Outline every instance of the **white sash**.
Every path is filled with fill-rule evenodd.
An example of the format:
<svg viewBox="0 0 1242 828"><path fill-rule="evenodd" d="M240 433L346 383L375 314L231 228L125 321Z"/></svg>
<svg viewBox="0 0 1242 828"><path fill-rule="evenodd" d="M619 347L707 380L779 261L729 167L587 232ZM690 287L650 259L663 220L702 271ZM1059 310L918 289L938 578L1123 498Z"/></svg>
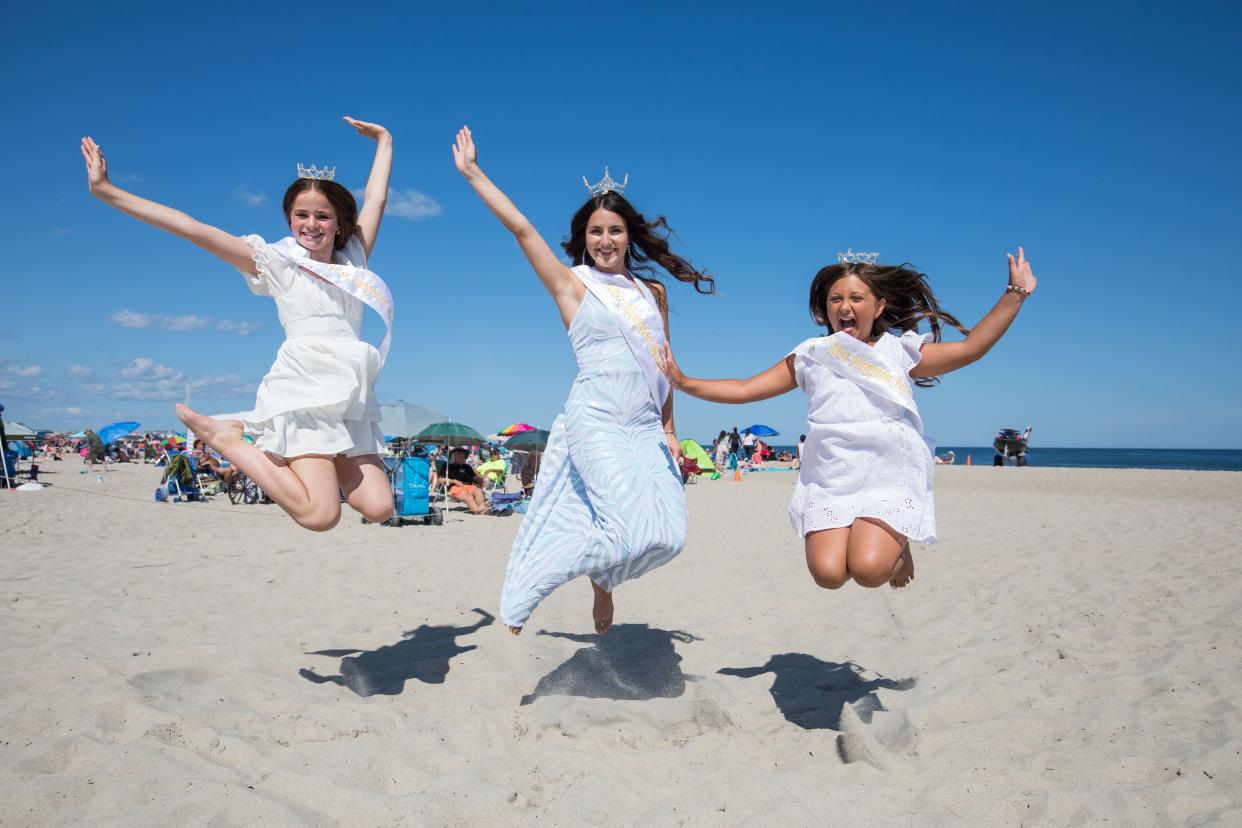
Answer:
<svg viewBox="0 0 1242 828"><path fill-rule="evenodd" d="M912 388L908 377L880 351L845 333L839 332L830 336L808 340L797 347L793 353L825 366L838 375L853 382L865 391L901 406L912 419L920 434L922 433L922 422L913 398Z"/></svg>
<svg viewBox="0 0 1242 828"><path fill-rule="evenodd" d="M581 265L573 268L573 272L579 277L587 288L621 323L621 329L638 365L643 369L656 410L661 410L670 393L669 380L657 367L656 359L667 340L662 316L648 286L640 279L636 278L632 281L621 275L602 272L589 266Z"/></svg>
<svg viewBox="0 0 1242 828"><path fill-rule="evenodd" d="M382 367L389 351L393 318L393 302L390 290L378 275L364 267L336 263L328 264L317 262L309 258L309 252L290 237L286 237L270 246L280 253L295 261L298 267L308 271L341 289L377 312L383 319L386 325L386 333L377 349ZM344 254L344 251L335 251L335 255Z"/></svg>

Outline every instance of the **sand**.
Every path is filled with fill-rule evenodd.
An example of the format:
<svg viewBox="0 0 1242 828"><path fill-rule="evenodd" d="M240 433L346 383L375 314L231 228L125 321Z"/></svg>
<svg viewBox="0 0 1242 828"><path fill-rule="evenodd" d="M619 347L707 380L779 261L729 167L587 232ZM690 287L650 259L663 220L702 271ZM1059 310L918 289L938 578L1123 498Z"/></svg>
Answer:
<svg viewBox="0 0 1242 828"><path fill-rule="evenodd" d="M815 588L785 514L793 477L778 472L689 486L691 526L687 549L675 562L617 590L617 626L603 638L591 634L589 585L575 581L545 601L517 640L494 617L508 548L521 519L452 515L444 527L365 527L352 515L325 535L302 531L274 507L151 502L158 469L121 465L100 484L69 462L51 465L44 492L0 492L0 824L552 825L1097 824L1239 824L1242 820L1242 740L1235 690L1241 681L1242 473L941 467L936 471L940 544L916 548L917 578L905 591Z"/></svg>

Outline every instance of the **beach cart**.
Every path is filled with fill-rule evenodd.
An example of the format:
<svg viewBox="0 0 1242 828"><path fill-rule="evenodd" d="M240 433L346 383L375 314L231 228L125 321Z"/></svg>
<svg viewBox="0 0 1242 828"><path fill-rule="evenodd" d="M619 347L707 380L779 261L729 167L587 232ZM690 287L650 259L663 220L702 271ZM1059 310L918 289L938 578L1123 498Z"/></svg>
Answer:
<svg viewBox="0 0 1242 828"><path fill-rule="evenodd" d="M442 525L444 521L443 511L430 504L429 493L430 463L426 456L401 457L385 459L394 496L394 515L384 525L400 527L408 523L421 523L425 525ZM363 517L363 524L369 522Z"/></svg>

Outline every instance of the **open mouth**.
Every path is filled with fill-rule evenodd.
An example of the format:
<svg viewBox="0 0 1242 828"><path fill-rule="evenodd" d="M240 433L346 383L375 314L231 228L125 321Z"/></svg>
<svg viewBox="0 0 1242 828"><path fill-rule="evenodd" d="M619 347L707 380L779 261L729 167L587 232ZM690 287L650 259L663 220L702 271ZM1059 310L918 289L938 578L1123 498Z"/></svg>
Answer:
<svg viewBox="0 0 1242 828"><path fill-rule="evenodd" d="M845 317L838 319L838 330L844 332L854 334L858 328L856 319L854 317L844 318Z"/></svg>

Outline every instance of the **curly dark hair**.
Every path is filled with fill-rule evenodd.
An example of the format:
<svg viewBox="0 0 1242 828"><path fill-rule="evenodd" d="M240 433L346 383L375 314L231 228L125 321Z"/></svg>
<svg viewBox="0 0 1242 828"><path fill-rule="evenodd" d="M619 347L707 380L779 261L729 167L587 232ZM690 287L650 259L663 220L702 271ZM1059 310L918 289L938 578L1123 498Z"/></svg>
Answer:
<svg viewBox="0 0 1242 828"><path fill-rule="evenodd" d="M810 313L816 324L830 328L828 310L828 296L833 285L842 278L852 275L864 282L878 299L884 299L885 308L873 324L871 336L876 337L889 330L917 331L921 320L927 319L935 342L941 341L941 322L950 325L965 335L969 332L954 315L942 309L932 291L926 275L907 263L896 266L850 262L827 266L818 271L811 285L809 299ZM915 384L928 388L940 381L938 377L914 379Z"/></svg>
<svg viewBox="0 0 1242 828"><path fill-rule="evenodd" d="M649 222L621 195L615 192L607 192L590 198L572 217L569 238L562 243L562 247L573 263L596 264L586 251L585 238L588 221L596 210L603 209L618 214L623 218L631 245L626 252L625 263L630 272L650 284L663 285L655 275L655 264L680 281L693 284L699 294L715 295L715 280L708 272L698 270L687 260L671 251L668 238L672 231L663 215ZM656 292L657 297L662 304L661 292Z"/></svg>
<svg viewBox="0 0 1242 828"><path fill-rule="evenodd" d="M341 184L331 181L303 178L299 178L287 189L282 202L282 210L287 222L291 225L289 218L294 200L300 193L308 191L318 191L329 201L335 212L340 233L334 239L334 250L342 250L357 230L358 208L356 200L351 192Z"/></svg>

